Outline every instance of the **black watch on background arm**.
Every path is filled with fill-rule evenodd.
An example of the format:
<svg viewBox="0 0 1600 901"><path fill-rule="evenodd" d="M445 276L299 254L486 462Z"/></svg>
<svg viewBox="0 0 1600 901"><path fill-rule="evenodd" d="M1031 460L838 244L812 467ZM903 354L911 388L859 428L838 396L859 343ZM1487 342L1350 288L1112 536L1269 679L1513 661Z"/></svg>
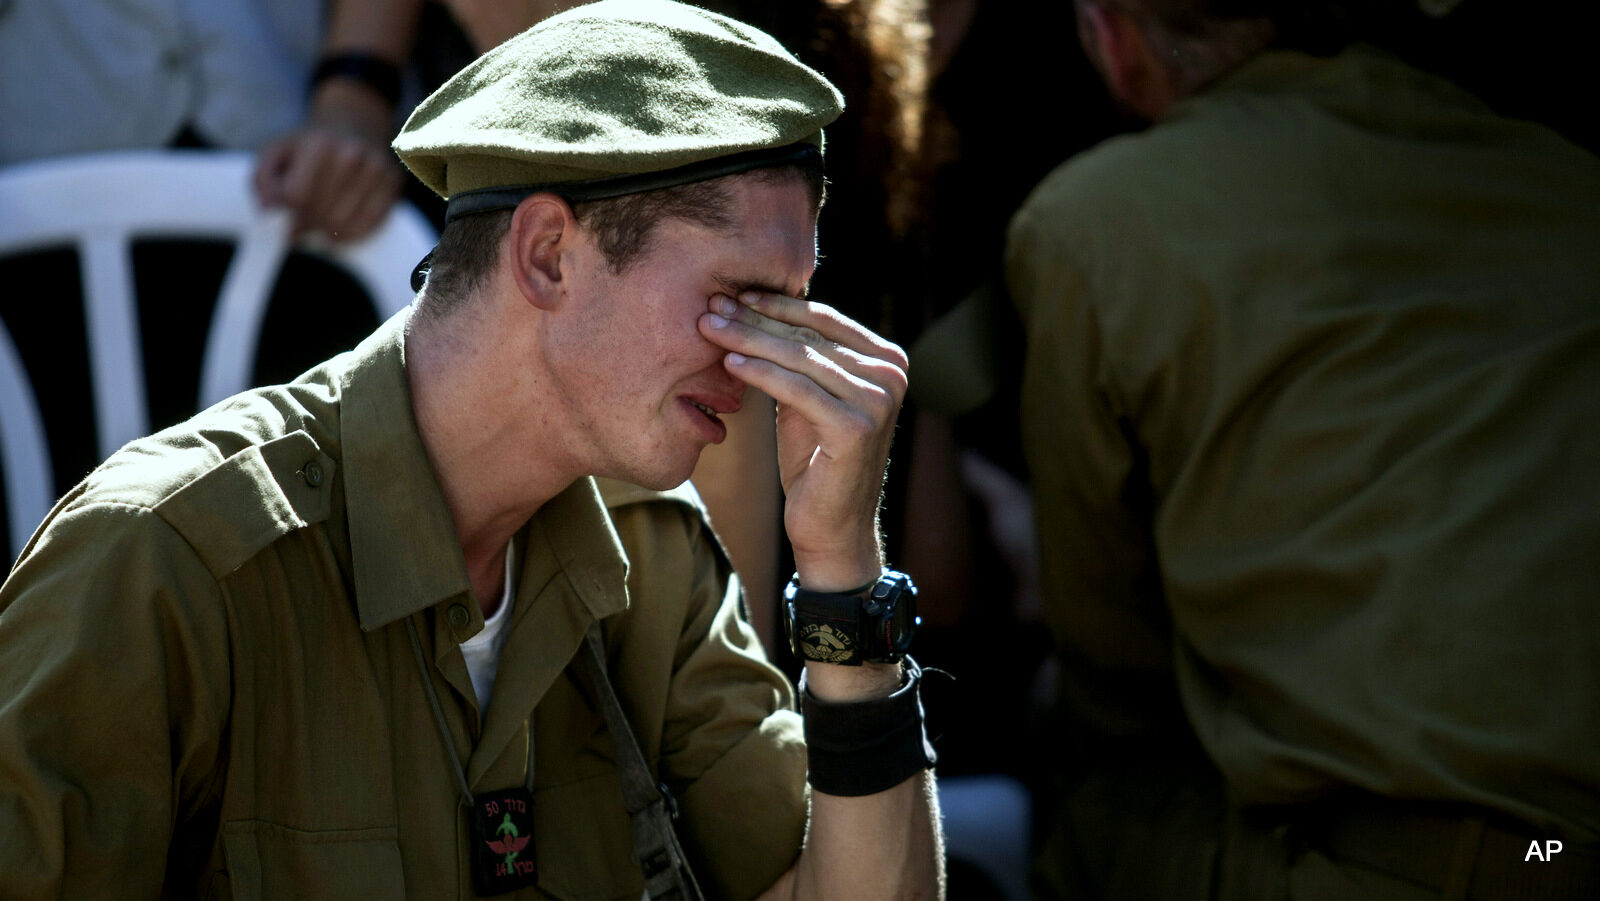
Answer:
<svg viewBox="0 0 1600 901"><path fill-rule="evenodd" d="M909 575L886 569L876 581L854 592L832 593L809 591L800 586L797 573L784 590L786 632L791 651L800 659L844 665L859 665L863 663L896 663L905 656L920 619L916 613L916 588Z"/></svg>

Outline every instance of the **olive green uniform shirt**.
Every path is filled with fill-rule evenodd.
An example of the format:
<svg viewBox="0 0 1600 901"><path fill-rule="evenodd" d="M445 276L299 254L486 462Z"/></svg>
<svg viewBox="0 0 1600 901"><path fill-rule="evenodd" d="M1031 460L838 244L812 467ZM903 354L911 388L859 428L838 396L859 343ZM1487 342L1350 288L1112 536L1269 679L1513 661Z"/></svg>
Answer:
<svg viewBox="0 0 1600 901"><path fill-rule="evenodd" d="M1497 117L1451 85L1359 47L1330 59L1269 51L1143 133L1115 139L1067 163L1044 181L1012 223L1007 276L1028 335L1022 402L1025 446L1034 483L1047 608L1071 673L1067 697L1080 721L1099 736L1139 737L1185 717L1241 803L1301 802L1350 786L1392 797L1473 802L1594 840L1600 826L1600 161L1542 128Z"/></svg>
<svg viewBox="0 0 1600 901"><path fill-rule="evenodd" d="M405 626L416 624L456 750L474 793L523 785L532 746L537 887L517 897L636 899L643 890L620 792L614 747L597 707L566 670L589 624L601 619L612 678L646 756L681 803L680 832L713 896L752 897L797 857L805 818L805 755L790 684L768 664L742 613L738 586L689 488L665 494L584 478L552 500L517 534L515 606L489 709L480 712L458 644L483 628L450 520L417 434L404 373L403 313L358 347L287 385L248 392L117 453L60 502L24 553L0 595L0 897L472 898L465 812Z"/></svg>

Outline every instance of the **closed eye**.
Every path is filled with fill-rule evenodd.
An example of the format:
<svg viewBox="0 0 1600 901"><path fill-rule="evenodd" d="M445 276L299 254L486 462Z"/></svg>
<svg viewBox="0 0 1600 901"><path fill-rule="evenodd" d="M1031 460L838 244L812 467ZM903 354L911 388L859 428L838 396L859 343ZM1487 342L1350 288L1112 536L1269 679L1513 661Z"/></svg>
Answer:
<svg viewBox="0 0 1600 901"><path fill-rule="evenodd" d="M712 276L714 280L723 291L733 297L748 291L787 296L806 297L809 289L809 284L802 286L798 295L791 295L787 287L761 281L735 278L719 273Z"/></svg>

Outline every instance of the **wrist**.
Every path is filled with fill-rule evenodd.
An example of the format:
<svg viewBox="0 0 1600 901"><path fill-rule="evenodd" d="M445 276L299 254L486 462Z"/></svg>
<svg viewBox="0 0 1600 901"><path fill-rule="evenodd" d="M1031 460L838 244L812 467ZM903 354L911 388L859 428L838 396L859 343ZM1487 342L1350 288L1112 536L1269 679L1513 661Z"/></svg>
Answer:
<svg viewBox="0 0 1600 901"><path fill-rule="evenodd" d="M312 93L306 123L311 126L331 129L359 136L386 146L394 128L392 106L369 88L359 83L342 79L330 79L319 83Z"/></svg>
<svg viewBox="0 0 1600 901"><path fill-rule="evenodd" d="M861 590L875 581L884 570L884 558L877 544L866 547L859 546L848 551L837 551L830 553L808 553L796 548L794 553L796 567L795 574L801 586L810 591L841 593Z"/></svg>
<svg viewBox="0 0 1600 901"><path fill-rule="evenodd" d="M890 693L848 702L830 701L820 697L812 678L837 667L807 668L799 686L808 756L808 779L815 791L842 797L865 796L892 788L935 764L938 758L927 738L919 688L921 669L908 657L902 674L900 664L881 668L896 673L896 684Z"/></svg>
<svg viewBox="0 0 1600 901"><path fill-rule="evenodd" d="M908 575L884 568L866 585L853 585L841 591L827 592L806 587L798 572L784 591L785 634L791 651L802 660L853 667L869 664L895 664L905 656L920 620L916 614L916 587Z"/></svg>
<svg viewBox="0 0 1600 901"><path fill-rule="evenodd" d="M846 703L886 697L903 685L904 676L901 664L865 664L858 666L849 666L809 660L805 664L805 678L809 692L818 700L830 703Z"/></svg>

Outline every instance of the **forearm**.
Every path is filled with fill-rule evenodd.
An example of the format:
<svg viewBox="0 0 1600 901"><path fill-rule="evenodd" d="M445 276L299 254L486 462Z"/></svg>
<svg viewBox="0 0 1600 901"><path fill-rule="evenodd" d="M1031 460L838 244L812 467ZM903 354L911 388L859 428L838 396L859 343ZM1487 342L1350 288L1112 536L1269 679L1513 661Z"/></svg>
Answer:
<svg viewBox="0 0 1600 901"><path fill-rule="evenodd" d="M544 19L577 5L580 0L446 0L446 4L477 50L485 52Z"/></svg>
<svg viewBox="0 0 1600 901"><path fill-rule="evenodd" d="M943 857L932 771L921 770L893 787L867 795L844 797L813 789L806 843L788 884L779 883L777 898L826 899L853 897L881 899L927 899L943 897ZM806 689L817 701L848 703L885 697L902 685L902 668L898 664L851 667L809 662L806 671Z"/></svg>
<svg viewBox="0 0 1600 901"><path fill-rule="evenodd" d="M907 575L885 571L877 510L894 425L906 387L906 360L903 350L826 306L782 295L746 291L738 297L712 296L700 332L729 353L724 363L735 377L766 392L778 402L778 460L785 497L785 529L794 551L797 582L786 595L793 646L807 658L802 698L812 802L806 836L798 862L764 895L770 899L849 898L898 899L942 897L942 859L931 768L935 757L926 739L919 693L920 670L904 654L915 627L915 589Z"/></svg>
<svg viewBox="0 0 1600 901"><path fill-rule="evenodd" d="M807 841L795 869L791 897L797 899L832 899L853 897L881 899L930 899L943 897L943 855L933 771L924 771L886 791L862 797L840 797L813 791Z"/></svg>
<svg viewBox="0 0 1600 901"><path fill-rule="evenodd" d="M397 65L403 64L411 51L422 0L335 0L330 11L328 28L322 46L322 56L346 53L364 53Z"/></svg>
<svg viewBox="0 0 1600 901"><path fill-rule="evenodd" d="M340 241L361 238L379 225L400 191L402 173L389 145L394 129L396 101L400 94L399 66L407 59L415 33L420 0L335 0L316 72L310 74L314 83L306 118L299 128L270 142L259 154L252 182L259 201L266 207L286 206L293 214L292 232L321 231Z"/></svg>
<svg viewBox="0 0 1600 901"><path fill-rule="evenodd" d="M422 0L334 0L320 54L323 59L347 55L365 56L400 68L405 64L413 44ZM331 119L387 142L394 115L391 100L363 81L347 77L332 77L321 80L312 90L309 119L315 121Z"/></svg>

